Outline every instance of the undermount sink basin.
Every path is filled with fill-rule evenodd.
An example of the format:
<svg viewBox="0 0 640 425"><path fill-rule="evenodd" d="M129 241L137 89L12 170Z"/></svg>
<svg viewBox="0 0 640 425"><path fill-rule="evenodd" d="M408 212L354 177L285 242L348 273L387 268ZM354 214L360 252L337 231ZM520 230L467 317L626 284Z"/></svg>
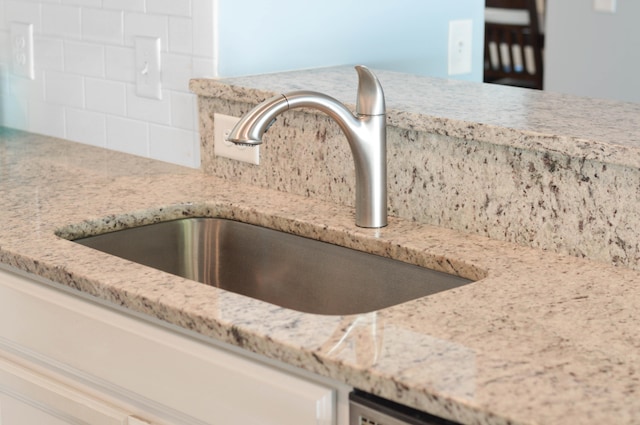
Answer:
<svg viewBox="0 0 640 425"><path fill-rule="evenodd" d="M471 280L339 246L236 221L213 218L188 218L117 231L75 240L80 244L163 271L291 309L315 314L340 315L366 313L467 284Z"/></svg>

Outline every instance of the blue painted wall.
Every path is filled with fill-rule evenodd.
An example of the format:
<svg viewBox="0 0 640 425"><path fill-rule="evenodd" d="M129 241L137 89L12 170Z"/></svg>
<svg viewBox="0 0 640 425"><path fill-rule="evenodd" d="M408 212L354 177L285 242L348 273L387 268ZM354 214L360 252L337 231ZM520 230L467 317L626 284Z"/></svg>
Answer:
<svg viewBox="0 0 640 425"><path fill-rule="evenodd" d="M217 45L218 75L222 77L257 74L299 69L360 63L372 67L447 78L448 24L450 20L469 19L473 20L472 73L450 77L465 80L482 81L482 63L484 12L484 0L317 0L313 2L294 0L217 0Z"/></svg>

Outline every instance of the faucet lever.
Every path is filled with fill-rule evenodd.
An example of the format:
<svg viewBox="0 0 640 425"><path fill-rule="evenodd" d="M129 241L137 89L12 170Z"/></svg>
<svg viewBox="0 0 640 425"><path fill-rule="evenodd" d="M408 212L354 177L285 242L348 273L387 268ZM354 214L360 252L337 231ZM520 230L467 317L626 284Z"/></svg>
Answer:
<svg viewBox="0 0 640 425"><path fill-rule="evenodd" d="M356 113L359 115L370 115L368 116L383 115L386 113L385 99L382 87L375 75L366 67L358 65L355 68L358 73L358 87L356 109Z"/></svg>

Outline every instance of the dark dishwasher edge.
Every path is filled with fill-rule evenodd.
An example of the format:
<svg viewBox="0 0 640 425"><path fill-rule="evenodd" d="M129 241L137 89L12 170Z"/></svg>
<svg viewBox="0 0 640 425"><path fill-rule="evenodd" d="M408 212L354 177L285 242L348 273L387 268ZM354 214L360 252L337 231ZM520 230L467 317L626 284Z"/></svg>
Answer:
<svg viewBox="0 0 640 425"><path fill-rule="evenodd" d="M355 388L349 395L350 404L354 403L376 411L408 425L460 425L459 423L448 420L380 397ZM383 422L378 425L385 425ZM359 425L359 423L349 425Z"/></svg>

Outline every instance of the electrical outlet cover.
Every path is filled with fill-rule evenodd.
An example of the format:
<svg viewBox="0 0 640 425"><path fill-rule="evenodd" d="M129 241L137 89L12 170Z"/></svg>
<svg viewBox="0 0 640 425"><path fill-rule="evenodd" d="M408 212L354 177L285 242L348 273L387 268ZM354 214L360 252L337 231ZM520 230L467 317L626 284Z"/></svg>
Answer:
<svg viewBox="0 0 640 425"><path fill-rule="evenodd" d="M10 22L10 29L11 51L11 70L14 75L34 80L35 78L33 51L33 24L18 22Z"/></svg>
<svg viewBox="0 0 640 425"><path fill-rule="evenodd" d="M467 74L472 72L472 20L455 20L449 22L448 55L448 75L456 75Z"/></svg>
<svg viewBox="0 0 640 425"><path fill-rule="evenodd" d="M229 133L240 119L235 117L222 114L214 113L214 154L220 156L252 164L259 165L259 153L260 149L259 145L253 146L249 146L237 145L226 140Z"/></svg>

